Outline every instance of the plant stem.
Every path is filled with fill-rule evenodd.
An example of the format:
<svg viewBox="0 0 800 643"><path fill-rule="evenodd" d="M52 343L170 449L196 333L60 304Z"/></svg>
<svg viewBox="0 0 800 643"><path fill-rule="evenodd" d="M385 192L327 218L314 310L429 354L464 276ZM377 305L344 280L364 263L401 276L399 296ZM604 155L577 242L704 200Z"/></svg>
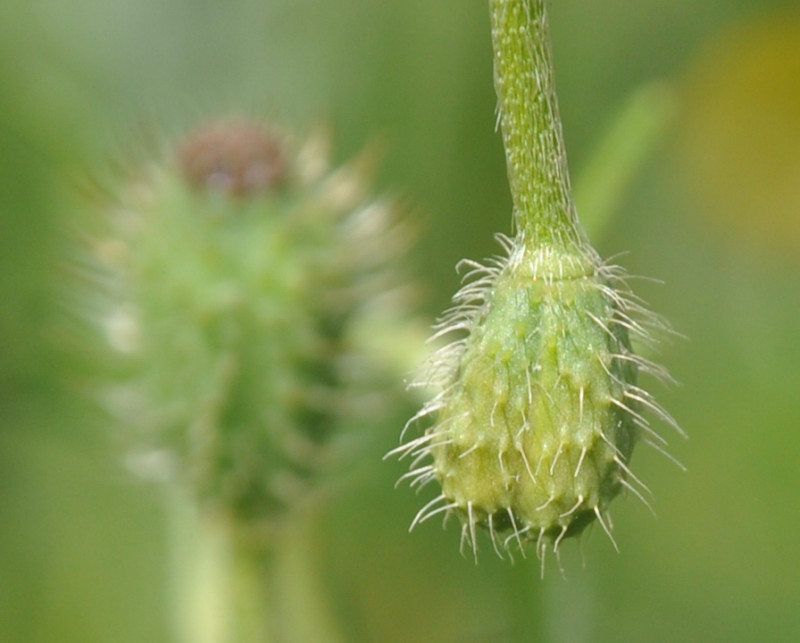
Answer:
<svg viewBox="0 0 800 643"><path fill-rule="evenodd" d="M319 515L314 507L305 507L290 518L269 542L239 538L232 523L199 510L188 494L172 489L168 514L172 523L173 603L175 638L179 643L303 643L308 640L335 643L343 640L320 579L316 556L316 535L319 525Z"/></svg>
<svg viewBox="0 0 800 643"><path fill-rule="evenodd" d="M168 516L172 522L173 602L175 637L180 643L267 643L284 640L280 635L276 601L278 594L275 588L276 554L263 548L257 551L237 546L230 524L199 511L187 494L172 489L168 505Z"/></svg>
<svg viewBox="0 0 800 643"><path fill-rule="evenodd" d="M532 573L531 567L527 564L513 566L508 571L507 598L513 620L509 639L514 642L535 641L546 640L543 635L548 616L545 611L544 606L542 580L537 573Z"/></svg>
<svg viewBox="0 0 800 643"><path fill-rule="evenodd" d="M556 246L563 250L579 250L585 243L585 235L578 221L572 197L566 154L553 79L553 68L548 19L543 0L490 0L494 62L494 79L514 210L514 219L523 243Z"/></svg>
<svg viewBox="0 0 800 643"><path fill-rule="evenodd" d="M331 607L331 602L324 586L319 555L320 534L324 532L321 519L321 505L312 504L297 511L280 540L279 558L277 562L276 576L281 592L280 608L284 623L291 628L282 640L297 643L316 641L328 643L339 643L345 640L337 618Z"/></svg>

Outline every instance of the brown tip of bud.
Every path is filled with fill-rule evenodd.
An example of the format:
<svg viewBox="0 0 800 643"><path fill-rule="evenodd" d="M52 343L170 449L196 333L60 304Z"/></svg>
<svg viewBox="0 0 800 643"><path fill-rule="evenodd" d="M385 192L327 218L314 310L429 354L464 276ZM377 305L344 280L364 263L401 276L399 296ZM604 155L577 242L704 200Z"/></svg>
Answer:
<svg viewBox="0 0 800 643"><path fill-rule="evenodd" d="M178 148L177 156L180 169L186 180L196 187L236 197L242 197L267 193L284 182L287 172L287 164L282 142L279 136L256 123L244 121L221 121L205 124L188 136Z"/></svg>

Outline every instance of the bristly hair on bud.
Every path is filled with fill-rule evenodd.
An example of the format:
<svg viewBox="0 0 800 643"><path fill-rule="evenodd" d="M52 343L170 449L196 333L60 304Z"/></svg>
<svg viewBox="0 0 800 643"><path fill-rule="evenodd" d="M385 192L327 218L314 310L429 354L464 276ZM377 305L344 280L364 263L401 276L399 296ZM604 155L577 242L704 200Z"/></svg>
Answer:
<svg viewBox="0 0 800 643"><path fill-rule="evenodd" d="M471 547L477 558L479 526L487 529L494 549L501 558L533 541L543 569L546 550L558 551L563 539L580 534L596 520L615 546L608 508L612 499L625 489L648 505L649 490L629 467L634 445L640 440L665 453L666 441L652 428L648 414L680 430L676 422L638 382L640 373L668 380L665 370L634 351L634 345L652 345L669 326L650 312L628 287L622 269L604 262L589 244L574 207L553 80L547 17L543 0L490 0L496 88L514 210L516 237L497 236L504 252L485 264L463 260L466 284L454 297L454 306L439 320L433 339L449 341L433 355L416 385L435 390L434 397L406 424L399 447L390 454L411 460L410 470L402 478L418 489L435 482L441 491L415 515L411 528L435 517L456 514L462 522L462 544ZM421 436L405 439L410 427L423 419L431 424Z"/></svg>

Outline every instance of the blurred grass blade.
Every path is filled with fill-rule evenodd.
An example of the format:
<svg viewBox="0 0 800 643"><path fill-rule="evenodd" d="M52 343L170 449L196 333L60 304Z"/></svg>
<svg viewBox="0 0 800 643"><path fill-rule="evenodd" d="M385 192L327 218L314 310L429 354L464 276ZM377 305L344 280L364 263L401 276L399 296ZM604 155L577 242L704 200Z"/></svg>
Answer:
<svg viewBox="0 0 800 643"><path fill-rule="evenodd" d="M655 81L639 88L630 96L593 152L589 161L577 177L575 189L575 199L580 217L588 236L596 242L607 229L613 216L637 172L663 139L677 111L677 98L673 89L663 81Z"/></svg>

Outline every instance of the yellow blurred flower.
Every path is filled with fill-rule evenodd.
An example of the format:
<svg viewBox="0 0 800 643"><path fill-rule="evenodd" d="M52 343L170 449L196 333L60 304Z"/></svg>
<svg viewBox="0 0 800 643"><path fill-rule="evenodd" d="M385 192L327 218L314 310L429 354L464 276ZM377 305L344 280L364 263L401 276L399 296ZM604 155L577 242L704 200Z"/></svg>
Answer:
<svg viewBox="0 0 800 643"><path fill-rule="evenodd" d="M679 160L681 172L705 213L718 225L750 242L794 255L800 248L800 14L774 14L726 29L695 61L687 78Z"/></svg>

